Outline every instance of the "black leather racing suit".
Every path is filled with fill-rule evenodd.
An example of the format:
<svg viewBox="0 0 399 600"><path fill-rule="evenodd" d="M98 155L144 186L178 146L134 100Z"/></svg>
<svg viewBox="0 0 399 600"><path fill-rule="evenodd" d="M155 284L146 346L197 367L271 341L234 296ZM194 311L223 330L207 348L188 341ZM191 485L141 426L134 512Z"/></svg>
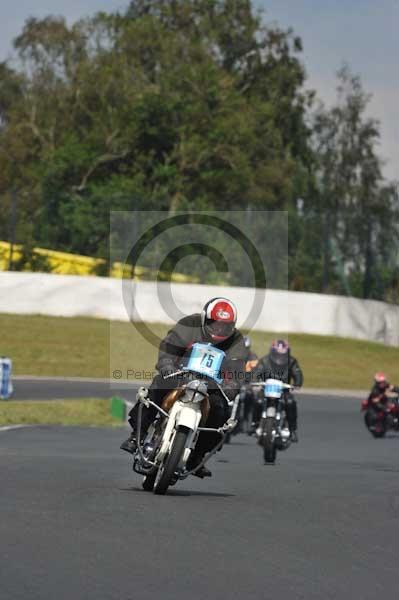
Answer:
<svg viewBox="0 0 399 600"><path fill-rule="evenodd" d="M226 341L215 343L207 337L201 326L201 314L194 314L183 318L171 329L161 343L156 368L159 372L155 377L149 389L150 399L159 406L166 394L184 383L184 377L164 379L165 376L180 370L194 343L211 343L216 347L224 351L226 355L222 365L222 373L224 380L222 387L229 400L233 400L245 378L245 359L247 351L242 334L237 329ZM210 410L206 426L216 428L222 426L229 416L228 407L225 400L215 384L210 383L208 387ZM221 438L215 433L201 432L196 447L196 455L201 456L213 449ZM143 436L156 415L156 408L143 409L143 418L141 435ZM129 412L129 422L135 432L136 430L138 404Z"/></svg>
<svg viewBox="0 0 399 600"><path fill-rule="evenodd" d="M250 375L252 382L260 381L264 381L269 378L278 379L284 383L291 384L297 387L303 386L303 373L296 358L290 355L287 357L287 361L285 365L278 365L271 361L269 354L261 358L258 364ZM291 432L297 430L297 403L292 393L284 391L285 409L288 425ZM260 414L255 416L254 421L259 420ZM261 409L260 405L256 405L259 411L259 413Z"/></svg>
<svg viewBox="0 0 399 600"><path fill-rule="evenodd" d="M386 385L385 389L381 389L376 382L372 388L369 395L368 400L368 407L376 412L385 412L387 403L389 399L385 392L390 391L394 393L399 394L399 387L393 387L393 389L389 390L389 384Z"/></svg>

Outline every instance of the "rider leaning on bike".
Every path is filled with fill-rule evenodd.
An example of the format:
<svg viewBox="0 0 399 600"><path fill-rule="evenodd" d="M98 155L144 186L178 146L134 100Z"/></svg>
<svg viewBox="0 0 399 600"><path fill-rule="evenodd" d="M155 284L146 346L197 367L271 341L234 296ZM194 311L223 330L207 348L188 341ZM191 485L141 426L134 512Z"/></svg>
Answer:
<svg viewBox="0 0 399 600"><path fill-rule="evenodd" d="M390 384L385 374L381 372L377 372L374 377L374 382L368 398L368 407L378 412L384 412L386 408L388 402L388 398L387 393L391 392L399 394L399 387L396 387Z"/></svg>
<svg viewBox="0 0 399 600"><path fill-rule="evenodd" d="M194 343L209 343L224 351L226 356L222 365L223 391L230 400L234 399L245 376L245 360L247 352L242 334L236 329L237 311L233 303L225 298L215 298L208 301L201 312L184 317L171 329L161 343L156 368L159 373L155 377L149 389L149 399L160 407L165 396L171 391L186 383L192 375L169 376L180 370L185 357L190 351ZM228 407L225 400L215 384L208 388L210 407L210 412L206 423L206 427L219 428L228 420ZM190 458L188 468L192 469L201 462L204 455L215 447L220 439L217 433L201 432L193 454ZM129 422L132 428L132 432L129 438L121 444L121 449L134 454L137 447L137 426L138 404L129 412ZM141 431L142 439L156 416L156 409L151 407L144 410ZM201 477L210 476L211 472L203 466L195 474Z"/></svg>
<svg viewBox="0 0 399 600"><path fill-rule="evenodd" d="M279 340L273 341L268 354L261 358L251 374L251 382L264 381L269 378L276 379L288 384L292 383L296 387L300 388L303 384L303 374L297 359L291 355L290 348L287 340ZM291 441L298 442L297 429L297 404L293 395L288 391L284 392L285 407L285 411L291 436ZM257 420L255 415L254 421Z"/></svg>

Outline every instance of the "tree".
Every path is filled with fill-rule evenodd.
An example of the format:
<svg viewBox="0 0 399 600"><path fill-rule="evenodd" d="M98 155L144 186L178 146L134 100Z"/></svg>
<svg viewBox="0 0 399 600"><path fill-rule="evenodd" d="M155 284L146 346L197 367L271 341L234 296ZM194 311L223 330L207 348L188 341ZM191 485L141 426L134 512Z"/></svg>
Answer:
<svg viewBox="0 0 399 600"><path fill-rule="evenodd" d="M242 208L248 206L280 210L290 204L298 178L307 159L307 132L304 122L305 95L299 92L304 80L303 69L295 54L300 51L300 43L291 33L265 27L249 1L216 0L184 0L177 2L156 0L133 1L125 14L101 13L70 26L61 18L29 19L15 42L18 65L18 102L6 105L7 123L0 145L6 173L14 161L20 166L21 195L25 193L34 224L32 234L41 245L103 255L107 252L108 214L111 209L162 208L172 212L186 208ZM20 148L18 160L10 160L12 147ZM13 79L7 74L9 88Z"/></svg>
<svg viewBox="0 0 399 600"><path fill-rule="evenodd" d="M365 116L370 96L364 92L359 77L351 73L346 65L338 73L338 103L331 109L320 108L315 117L314 130L314 145L317 162L316 174L318 183L316 207L319 211L323 225L323 245L322 249L324 269L323 290L327 291L331 284L331 270L334 252L340 256L348 275L348 281L352 280L358 294L365 298L378 297L377 274L382 256L381 250L384 244L391 244L397 237L397 205L392 186L386 185L383 180L381 160L376 152L379 138L379 126L377 120ZM359 274L362 280L362 290L358 288Z"/></svg>

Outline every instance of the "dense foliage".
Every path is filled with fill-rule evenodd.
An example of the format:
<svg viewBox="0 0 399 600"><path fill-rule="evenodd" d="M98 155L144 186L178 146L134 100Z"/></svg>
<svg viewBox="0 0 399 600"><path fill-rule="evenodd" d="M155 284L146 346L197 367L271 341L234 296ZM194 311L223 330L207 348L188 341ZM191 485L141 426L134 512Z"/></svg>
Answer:
<svg viewBox="0 0 399 600"><path fill-rule="evenodd" d="M287 210L290 216L289 286L293 288L398 300L398 279L396 250L398 197L394 185L383 181L376 145L379 135L378 124L364 116L368 98L357 79L345 68L339 73L339 96L334 109L316 108L315 94L305 88L305 71L300 59L302 41L291 32L267 25L248 0L133 0L124 13L100 13L69 26L62 18L29 19L15 42L15 61L0 65L0 239L12 239L16 223L16 241L25 243L25 262L35 265L30 252L34 245L108 258L109 210L168 210L171 214L184 209L240 210Z"/></svg>

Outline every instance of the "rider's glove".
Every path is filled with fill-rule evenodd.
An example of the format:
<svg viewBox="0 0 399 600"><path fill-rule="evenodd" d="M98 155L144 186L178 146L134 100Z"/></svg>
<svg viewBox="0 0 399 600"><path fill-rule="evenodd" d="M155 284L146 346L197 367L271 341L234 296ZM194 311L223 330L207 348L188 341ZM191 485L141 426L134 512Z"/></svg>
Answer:
<svg viewBox="0 0 399 600"><path fill-rule="evenodd" d="M236 419L230 418L224 423L223 427L222 425L222 430L226 433L233 431L237 425L238 421Z"/></svg>
<svg viewBox="0 0 399 600"><path fill-rule="evenodd" d="M136 397L137 401L142 403L143 404L148 408L150 405L148 395L148 389L144 387L140 387L137 392Z"/></svg>

